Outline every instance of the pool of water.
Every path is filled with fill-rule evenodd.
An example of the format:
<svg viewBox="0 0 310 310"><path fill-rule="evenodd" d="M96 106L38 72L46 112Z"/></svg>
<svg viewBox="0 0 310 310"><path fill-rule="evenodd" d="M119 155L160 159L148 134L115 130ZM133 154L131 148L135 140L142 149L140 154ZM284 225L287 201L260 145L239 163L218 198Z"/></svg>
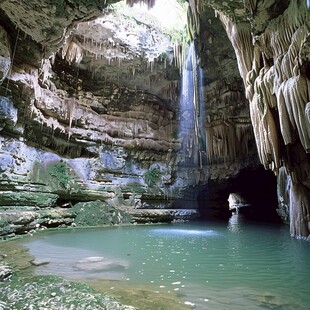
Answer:
<svg viewBox="0 0 310 310"><path fill-rule="evenodd" d="M204 222L180 223L164 225L134 226L74 230L41 234L24 242L38 262L49 262L36 268L37 274L52 274L78 280L107 280L126 281L134 290L135 285L144 285L153 289L157 294L178 293L182 302L190 307L195 305L197 309L251 309L281 309L285 310L308 309L310 302L310 242L300 241L290 238L287 226L248 222L243 219L241 215L233 215L228 222L212 223Z"/></svg>

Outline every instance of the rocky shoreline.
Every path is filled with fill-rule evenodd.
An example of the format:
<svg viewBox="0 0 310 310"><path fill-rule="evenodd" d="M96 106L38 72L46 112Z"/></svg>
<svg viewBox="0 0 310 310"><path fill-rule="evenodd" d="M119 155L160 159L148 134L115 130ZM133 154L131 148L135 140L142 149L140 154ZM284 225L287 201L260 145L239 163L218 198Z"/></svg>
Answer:
<svg viewBox="0 0 310 310"><path fill-rule="evenodd" d="M12 310L27 309L74 309L78 310L93 309L98 309L112 310L116 309L125 310L133 310L137 308L121 304L113 298L96 292L87 285L68 281L60 277L50 276L34 276L30 278L22 278L17 276L13 276L11 281L0 285L1 296L0 303L0 309L4 310L8 309Z"/></svg>
<svg viewBox="0 0 310 310"><path fill-rule="evenodd" d="M88 309L123 310L131 310L140 309L140 306L145 304L147 309L168 304L170 308L176 310L189 309L177 299L179 297L172 295L159 297L151 288L141 287L136 287L120 281L100 281L100 283L84 283L69 280L59 276L43 275L35 275L35 267L42 265L34 259L20 241L31 236L28 234L16 236L7 240L0 241L1 250L0 259L0 310L41 309L52 310L84 310ZM72 228L61 228L47 229L47 231L60 231ZM34 230L32 234L41 234L46 233L42 230ZM91 226L80 226L73 229L84 229ZM126 305L134 301L135 306ZM113 291L110 290L113 285Z"/></svg>
<svg viewBox="0 0 310 310"><path fill-rule="evenodd" d="M199 217L199 213L197 209L142 209L127 207L116 207L109 203L98 200L94 201L77 203L73 206L71 205L65 208L37 208L29 210L24 210L20 208L10 209L0 209L0 240L14 237L17 235L29 234L49 228L62 227L73 227L96 226L147 223L168 223L174 221L182 221L191 220Z"/></svg>

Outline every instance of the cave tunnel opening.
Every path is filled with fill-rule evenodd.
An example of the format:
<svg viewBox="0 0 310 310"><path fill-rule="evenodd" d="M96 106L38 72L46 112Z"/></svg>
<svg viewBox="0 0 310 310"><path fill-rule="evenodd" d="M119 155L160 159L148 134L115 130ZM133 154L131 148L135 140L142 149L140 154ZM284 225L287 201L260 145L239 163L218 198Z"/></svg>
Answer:
<svg viewBox="0 0 310 310"><path fill-rule="evenodd" d="M226 220L232 215L233 210L229 210L229 204L228 200L230 193L237 193L241 195L249 205L239 210L247 219L252 220L278 223L282 222L276 210L278 205L277 196L277 192L276 177L273 172L269 170L265 170L263 166L259 166L258 168L252 169L244 169L235 177L228 180L219 182L212 180L204 187L201 190L198 196L198 205L199 211L203 220L217 219Z"/></svg>

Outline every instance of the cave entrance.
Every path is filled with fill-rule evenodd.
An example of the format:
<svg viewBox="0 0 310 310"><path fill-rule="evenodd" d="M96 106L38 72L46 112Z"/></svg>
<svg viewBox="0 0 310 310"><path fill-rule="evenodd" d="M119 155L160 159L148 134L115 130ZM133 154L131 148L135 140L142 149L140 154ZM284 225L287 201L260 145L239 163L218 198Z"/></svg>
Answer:
<svg viewBox="0 0 310 310"><path fill-rule="evenodd" d="M276 178L272 171L265 170L263 166L260 166L256 168L242 170L236 177L220 182L209 180L208 185L202 188L198 195L198 204L200 213L202 219L207 220L212 218L216 218L226 220L230 218L233 212L232 210L229 210L229 205L228 198L231 193L237 193L250 205L242 209L241 213L248 219L258 221L281 223L282 222L276 210L278 205L277 198L277 191Z"/></svg>

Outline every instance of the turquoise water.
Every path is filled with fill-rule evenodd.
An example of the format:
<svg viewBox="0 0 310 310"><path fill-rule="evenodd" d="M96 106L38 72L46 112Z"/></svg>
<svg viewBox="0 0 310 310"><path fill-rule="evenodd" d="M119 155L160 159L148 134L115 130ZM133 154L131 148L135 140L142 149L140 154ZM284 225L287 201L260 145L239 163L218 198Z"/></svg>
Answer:
<svg viewBox="0 0 310 310"><path fill-rule="evenodd" d="M136 226L78 230L41 234L26 242L31 254L35 256L37 261L46 261L48 264L37 267L37 273L61 275L73 279L98 279L127 281L133 285L138 284L150 285L160 296L161 292L177 292L182 295L181 300L189 305L195 305L197 309L279 309L283 310L298 309L310 309L310 243L290 238L287 226L248 222L239 215L233 215L228 222L212 223L180 223L164 225Z"/></svg>

